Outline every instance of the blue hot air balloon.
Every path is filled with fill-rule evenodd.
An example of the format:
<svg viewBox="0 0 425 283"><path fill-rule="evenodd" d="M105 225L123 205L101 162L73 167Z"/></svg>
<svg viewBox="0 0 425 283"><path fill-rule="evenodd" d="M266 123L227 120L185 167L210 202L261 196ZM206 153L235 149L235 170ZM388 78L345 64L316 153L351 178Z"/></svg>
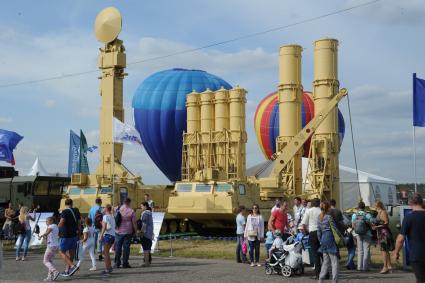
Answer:
<svg viewBox="0 0 425 283"><path fill-rule="evenodd" d="M143 145L150 157L157 166L167 177L170 181L174 182L180 179L181 173L182 143L182 139L183 131L186 131L186 95L194 90L198 92L202 92L208 89L214 91L223 87L226 89L232 89L231 85L222 79L205 71L175 68L158 72L145 79L138 87L133 97L132 106L134 109L134 115L135 125L142 138Z"/></svg>

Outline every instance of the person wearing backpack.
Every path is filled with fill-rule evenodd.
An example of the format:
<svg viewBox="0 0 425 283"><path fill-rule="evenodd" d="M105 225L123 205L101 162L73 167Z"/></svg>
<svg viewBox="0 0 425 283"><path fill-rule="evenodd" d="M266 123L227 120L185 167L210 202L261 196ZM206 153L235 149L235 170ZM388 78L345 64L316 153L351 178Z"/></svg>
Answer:
<svg viewBox="0 0 425 283"><path fill-rule="evenodd" d="M63 259L66 264L66 268L64 272L60 275L65 277L72 276L79 268L79 266L73 263L76 246L79 239L80 231L80 214L78 209L73 207L73 203L72 199L65 199L65 206L66 208L62 211L60 220L58 226L61 238L59 248L59 253Z"/></svg>
<svg viewBox="0 0 425 283"><path fill-rule="evenodd" d="M358 211L352 215L352 225L356 239L357 245L357 270L362 271L367 271L370 255L370 246L372 238L371 225L373 218L371 214L365 211L365 203L361 201L358 204Z"/></svg>
<svg viewBox="0 0 425 283"><path fill-rule="evenodd" d="M90 208L89 213L89 218L91 219L93 227L94 227L94 233L95 251L97 251L99 260L103 260L102 251L102 242L99 236L102 226L103 213L102 202L101 198L96 198L95 203L95 205Z"/></svg>
<svg viewBox="0 0 425 283"><path fill-rule="evenodd" d="M118 209L116 218L119 214L121 218L120 222L116 220L115 239L115 257L114 261L115 263L114 268L118 268L121 267L121 262L123 268L131 268L128 261L129 260L131 240L135 231L137 231L135 211L131 207L131 198L126 198L122 206ZM121 254L122 256L122 262L121 259Z"/></svg>

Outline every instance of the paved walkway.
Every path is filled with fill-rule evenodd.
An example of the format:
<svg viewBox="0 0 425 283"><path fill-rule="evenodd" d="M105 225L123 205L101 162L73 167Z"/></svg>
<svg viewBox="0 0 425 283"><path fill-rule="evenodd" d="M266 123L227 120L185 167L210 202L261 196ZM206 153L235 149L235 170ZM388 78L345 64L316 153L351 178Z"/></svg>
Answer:
<svg viewBox="0 0 425 283"><path fill-rule="evenodd" d="M251 267L248 265L238 264L231 261L177 258L154 257L154 262L150 268L141 268L142 259L139 257L132 257L130 261L131 269L117 269L108 277L104 277L100 275L100 271L93 272L87 271L90 267L90 259L88 255L81 268L75 275L70 278L58 278L58 282L85 282L89 283L106 282L138 283L147 280L150 282L230 282L314 282L310 277L312 272L308 267L305 275L301 277L297 276L286 279L278 275L267 276L264 272L264 267ZM6 252L4 256L3 268L0 272L0 283L12 283L42 282L45 277L47 272L45 267L42 262L42 253L39 251L30 253L28 257L28 261L20 262L15 261L14 253L10 252ZM383 282L387 283L396 282L401 282L406 283L415 281L413 274L401 271L397 271L392 274L380 275L375 272L364 273L354 272L349 272L344 270L341 275L341 282L363 282L374 283ZM58 268L63 268L63 262L57 254L54 262ZM99 262L98 266L99 271L103 266L103 262Z"/></svg>

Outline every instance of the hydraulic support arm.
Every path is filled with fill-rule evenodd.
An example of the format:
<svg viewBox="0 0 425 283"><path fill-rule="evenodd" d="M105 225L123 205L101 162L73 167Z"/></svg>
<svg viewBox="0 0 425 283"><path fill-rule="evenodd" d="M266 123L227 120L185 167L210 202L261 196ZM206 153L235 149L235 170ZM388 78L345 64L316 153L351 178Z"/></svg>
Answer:
<svg viewBox="0 0 425 283"><path fill-rule="evenodd" d="M344 88L342 88L337 95L332 98L327 106L324 108L294 137L290 141L282 151L275 153L274 166L269 176L264 178L259 178L258 181L261 191L261 196L264 198L270 198L277 197L286 191L282 189L282 184L280 176L286 169L286 167L291 160L304 144L313 134L327 116L335 107L342 98L348 94L348 91Z"/></svg>

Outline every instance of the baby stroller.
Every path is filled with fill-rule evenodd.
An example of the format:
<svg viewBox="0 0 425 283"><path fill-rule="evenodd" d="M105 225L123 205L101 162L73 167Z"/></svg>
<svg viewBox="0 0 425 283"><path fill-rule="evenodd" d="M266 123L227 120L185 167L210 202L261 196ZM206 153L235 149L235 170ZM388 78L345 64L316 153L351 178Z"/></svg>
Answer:
<svg viewBox="0 0 425 283"><path fill-rule="evenodd" d="M265 267L265 271L268 276L274 273L280 274L285 277L289 277L294 274L298 275L302 275L304 272L304 268L302 258L302 252L303 246L302 241L297 241L292 235L284 242L283 250L275 251L272 255L270 261L266 262Z"/></svg>

